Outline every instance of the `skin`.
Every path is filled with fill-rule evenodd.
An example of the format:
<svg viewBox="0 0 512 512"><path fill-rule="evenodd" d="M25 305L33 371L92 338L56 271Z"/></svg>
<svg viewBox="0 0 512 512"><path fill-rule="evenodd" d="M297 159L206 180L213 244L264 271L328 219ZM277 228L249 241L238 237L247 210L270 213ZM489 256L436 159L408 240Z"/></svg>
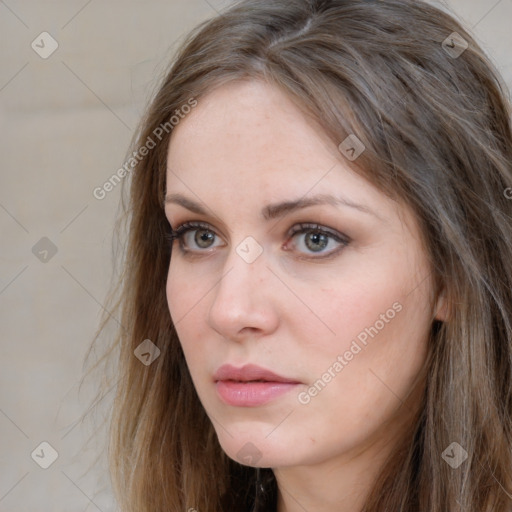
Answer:
<svg viewBox="0 0 512 512"><path fill-rule="evenodd" d="M167 300L198 396L214 426L223 450L233 459L249 441L255 448L252 466L272 467L279 486L278 511L359 511L372 482L392 446L397 442L420 395L408 395L426 359L428 334L433 317L443 320L445 311L443 302L433 304L431 272L414 215L352 171L336 146L283 92L265 83L255 80L229 83L211 91L173 130L168 154L167 193L181 193L206 208L207 215L194 213L179 204L166 203L166 215L173 228L188 220L208 223L212 238L201 241L202 228L187 232L182 241L191 253L181 253L179 241L174 241L167 282ZM212 374L225 362L238 367L250 362L301 382L295 389L269 403L255 407L233 407L222 402L216 391ZM323 193L339 195L372 209L376 216L347 206L314 205L267 222L259 212L267 204ZM352 359L338 372L332 370L333 363L349 349L354 338L371 326L396 302L402 307ZM301 222L315 223L351 238L346 247L329 237L327 246L310 240L312 232L289 235L289 229ZM264 251L250 264L235 250L250 235ZM331 380L306 405L298 400L302 396L331 368Z"/></svg>

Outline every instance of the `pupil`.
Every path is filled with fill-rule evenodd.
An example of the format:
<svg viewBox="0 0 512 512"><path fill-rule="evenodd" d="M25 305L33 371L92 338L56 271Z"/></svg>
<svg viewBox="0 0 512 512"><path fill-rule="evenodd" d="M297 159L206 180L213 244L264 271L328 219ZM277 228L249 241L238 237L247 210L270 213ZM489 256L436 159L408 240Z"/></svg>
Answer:
<svg viewBox="0 0 512 512"><path fill-rule="evenodd" d="M321 233L316 233L318 234L311 234L310 237L306 237L306 243L310 249L314 250L319 248L322 249L326 247L327 243L327 236ZM310 241L313 240L313 244L319 244L320 242L320 248L318 245L310 246Z"/></svg>
<svg viewBox="0 0 512 512"><path fill-rule="evenodd" d="M208 241L211 241L213 237L213 233L203 230L201 235L199 237L197 234L201 233L198 230L196 236L196 242L197 242L199 246L206 247L208 246ZM199 243L198 241L199 238Z"/></svg>

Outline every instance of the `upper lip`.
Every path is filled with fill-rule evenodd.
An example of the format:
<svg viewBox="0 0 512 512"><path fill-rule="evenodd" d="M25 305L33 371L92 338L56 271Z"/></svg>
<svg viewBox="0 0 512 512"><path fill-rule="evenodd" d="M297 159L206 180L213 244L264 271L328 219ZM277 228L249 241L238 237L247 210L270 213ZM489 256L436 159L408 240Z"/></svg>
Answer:
<svg viewBox="0 0 512 512"><path fill-rule="evenodd" d="M214 375L214 381L220 381L231 380L244 382L261 380L262 381L275 382L298 383L297 380L281 376L267 369L251 364L244 365L243 367L238 368L228 364L220 366Z"/></svg>

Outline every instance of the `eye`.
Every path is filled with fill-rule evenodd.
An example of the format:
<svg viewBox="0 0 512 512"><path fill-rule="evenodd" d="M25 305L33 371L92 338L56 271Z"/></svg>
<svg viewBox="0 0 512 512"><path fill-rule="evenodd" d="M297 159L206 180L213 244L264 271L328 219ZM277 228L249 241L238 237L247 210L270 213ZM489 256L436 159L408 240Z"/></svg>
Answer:
<svg viewBox="0 0 512 512"><path fill-rule="evenodd" d="M323 227L316 224L302 223L293 227L288 233L288 237L301 239L298 235L304 235L301 242L292 244L302 253L309 252L309 256L305 258L317 259L330 257L337 253L351 242L350 238L329 228ZM179 246L182 253L190 253L207 252L204 250L216 247L214 243L217 236L208 223L196 222L185 222L175 229L168 236L171 246L175 239L179 241ZM325 249L333 245L335 246L329 251L325 251ZM320 256L310 256L313 254L323 254Z"/></svg>
<svg viewBox="0 0 512 512"><path fill-rule="evenodd" d="M212 243L216 236L208 224L199 222L185 222L170 233L169 238L171 245L174 240L178 240L180 245L181 252L193 252L188 249L196 244L196 246L200 250L215 247Z"/></svg>
<svg viewBox="0 0 512 512"><path fill-rule="evenodd" d="M302 241L295 245L299 247L301 253L303 248L307 252L314 253L323 255L315 257L316 259L330 257L337 253L343 248L349 244L351 240L347 236L325 227L319 226L318 224L302 223L290 229L290 237L295 238L302 239ZM333 249L329 251L323 251L328 247L334 245ZM297 235L303 235L301 238Z"/></svg>

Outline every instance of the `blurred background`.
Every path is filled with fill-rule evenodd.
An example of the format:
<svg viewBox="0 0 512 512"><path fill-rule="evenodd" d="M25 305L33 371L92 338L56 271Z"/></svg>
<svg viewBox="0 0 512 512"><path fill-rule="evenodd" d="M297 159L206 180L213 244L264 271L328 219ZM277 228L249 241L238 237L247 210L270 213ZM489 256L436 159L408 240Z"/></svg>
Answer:
<svg viewBox="0 0 512 512"><path fill-rule="evenodd" d="M0 511L17 512L109 512L115 510L106 463L106 430L98 429L102 416L89 422L80 420L94 395L96 382L88 382L80 389L84 359L100 319L112 273L112 239L121 186L98 190L123 165L131 138L145 106L168 65L176 47L191 28L228 6L229 0L87 0L0 0L0 153L1 157L0 186ZM455 14L469 29L500 70L508 86L512 89L512 37L509 25L512 18L512 0L457 0L433 3ZM113 386L97 407L108 412L114 392Z"/></svg>

